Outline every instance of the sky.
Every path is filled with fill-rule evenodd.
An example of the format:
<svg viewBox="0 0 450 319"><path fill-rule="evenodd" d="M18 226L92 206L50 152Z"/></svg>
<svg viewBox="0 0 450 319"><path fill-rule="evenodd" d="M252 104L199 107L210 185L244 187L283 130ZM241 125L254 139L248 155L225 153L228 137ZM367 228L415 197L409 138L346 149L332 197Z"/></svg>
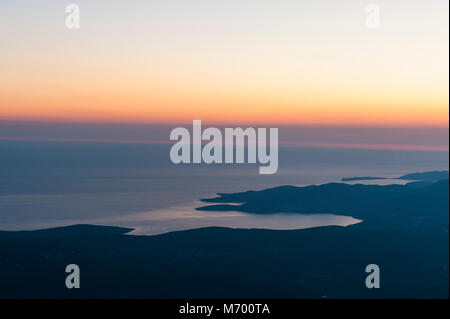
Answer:
<svg viewBox="0 0 450 319"><path fill-rule="evenodd" d="M449 104L449 33L448 0L372 1L380 7L380 28L372 29L366 26L368 1L355 0L337 1L238 0L218 1L202 0L132 1L74 0L70 2L51 0L8 0L0 2L0 121L117 123L191 123L194 118L213 124L278 125L385 127L417 127L448 128ZM67 29L65 6L74 2L80 7L80 29Z"/></svg>

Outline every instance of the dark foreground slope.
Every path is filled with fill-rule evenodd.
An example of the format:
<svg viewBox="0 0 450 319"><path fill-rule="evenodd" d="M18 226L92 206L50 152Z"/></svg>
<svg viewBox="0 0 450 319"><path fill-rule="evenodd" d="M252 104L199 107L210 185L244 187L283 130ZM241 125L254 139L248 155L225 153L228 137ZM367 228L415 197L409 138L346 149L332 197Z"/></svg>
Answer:
<svg viewBox="0 0 450 319"><path fill-rule="evenodd" d="M422 297L448 298L448 232L394 232L366 229L356 226L345 227L324 227L294 231L238 230L219 228L208 228L172 233L152 237L115 234L65 235L61 232L60 237L36 235L18 236L1 236L0 245L2 253L0 263L2 271L0 275L1 286L0 293L1 298L30 297L46 298L51 297L111 297L115 298L132 297L155 298L178 297L186 298L203 297L259 297L320 298L324 296L341 298L352 297L362 298L391 297L413 298ZM65 266L72 263L79 264L81 271L81 289L65 289ZM374 263L380 266L381 273L381 288L369 290L365 286L365 266ZM83 226L74 226L74 230Z"/></svg>
<svg viewBox="0 0 450 319"><path fill-rule="evenodd" d="M388 196L383 190L375 189L379 199L364 204L364 200L354 200L372 213L360 212L368 219L361 223L346 227L333 226L291 231L247 230L219 228L215 227L170 233L156 236L131 236L125 234L129 229L82 225L32 232L0 232L0 298L35 297L44 298L53 297L64 298L68 297L159 298L177 297L184 298L206 297L339 298L448 298L448 243L448 181L406 188L393 188L396 196ZM81 271L81 288L69 290L65 287L65 266L72 263L79 264ZM381 272L381 289L367 289L365 285L365 267L369 264L378 264ZM300 197L315 199L319 207L330 201L341 202L326 192L319 194ZM278 196L271 207L289 202L288 197ZM249 203L256 206L258 200L254 197ZM359 194L372 191L358 189ZM293 195L294 203L299 203ZM343 202L341 208L347 207Z"/></svg>

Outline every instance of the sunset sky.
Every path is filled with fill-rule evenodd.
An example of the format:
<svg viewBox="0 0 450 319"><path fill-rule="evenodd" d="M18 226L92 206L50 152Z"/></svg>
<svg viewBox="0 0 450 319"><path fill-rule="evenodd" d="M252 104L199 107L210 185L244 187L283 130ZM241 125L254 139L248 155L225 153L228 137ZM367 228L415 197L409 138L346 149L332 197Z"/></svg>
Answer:
<svg viewBox="0 0 450 319"><path fill-rule="evenodd" d="M65 1L32 1L17 0L0 2L0 120L103 122L180 123L199 119L213 123L249 123L397 126L447 126L449 113L448 0L418 1L375 1L381 8L381 29L370 29L365 26L367 1L270 1L258 0L198 1L91 1L74 0L81 8L81 29L65 28Z"/></svg>

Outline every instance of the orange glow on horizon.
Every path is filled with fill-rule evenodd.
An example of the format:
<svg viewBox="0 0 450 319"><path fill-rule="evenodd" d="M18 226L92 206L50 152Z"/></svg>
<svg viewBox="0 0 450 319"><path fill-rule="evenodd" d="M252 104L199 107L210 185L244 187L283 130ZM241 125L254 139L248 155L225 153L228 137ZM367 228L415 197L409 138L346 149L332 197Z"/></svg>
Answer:
<svg viewBox="0 0 450 319"><path fill-rule="evenodd" d="M201 6L187 15L177 16L170 5L163 2L146 4L160 6L160 10L142 10L124 3L106 15L101 5L89 4L92 20L78 30L67 30L62 23L59 8L33 8L48 18L41 21L27 20L27 10L4 11L3 22L5 31L0 52L0 120L76 122L189 123L195 118L210 123L252 123L314 125L449 126L448 2L439 6L431 6L422 1L415 14L405 14L403 6L392 5L392 20L380 30L369 30L363 23L362 17L354 18L354 10L324 10L317 4L317 11L308 12L315 6L293 1L290 5L267 4L267 16L242 4L242 15L235 16L236 6L226 2L222 3L227 9ZM422 14L425 9L433 13Z"/></svg>
<svg viewBox="0 0 450 319"><path fill-rule="evenodd" d="M421 101L412 102L408 104L384 104L380 101L361 102L353 101L348 103L336 101L297 99L293 98L289 101L277 101L276 97L265 96L255 99L226 96L212 96L194 97L190 96L169 98L160 96L143 98L130 96L120 95L108 97L94 96L78 96L60 97L55 95L38 98L30 97L5 97L5 93L0 98L0 102L3 106L0 110L0 120L50 121L63 122L101 122L146 123L190 123L194 118L210 123L252 123L314 125L347 125L432 126L449 126L449 115L448 104L436 104L423 107Z"/></svg>

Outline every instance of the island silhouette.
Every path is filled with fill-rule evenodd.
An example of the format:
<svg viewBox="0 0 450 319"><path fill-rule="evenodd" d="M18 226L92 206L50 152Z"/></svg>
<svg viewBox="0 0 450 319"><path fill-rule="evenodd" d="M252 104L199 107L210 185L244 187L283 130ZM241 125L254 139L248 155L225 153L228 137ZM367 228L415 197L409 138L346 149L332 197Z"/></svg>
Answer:
<svg viewBox="0 0 450 319"><path fill-rule="evenodd" d="M357 181L367 180L390 179L397 179L411 181L415 180L424 181L437 181L449 178L449 171L432 171L430 172L421 172L408 174L397 177L392 178L384 177L352 177L342 178L341 181Z"/></svg>

